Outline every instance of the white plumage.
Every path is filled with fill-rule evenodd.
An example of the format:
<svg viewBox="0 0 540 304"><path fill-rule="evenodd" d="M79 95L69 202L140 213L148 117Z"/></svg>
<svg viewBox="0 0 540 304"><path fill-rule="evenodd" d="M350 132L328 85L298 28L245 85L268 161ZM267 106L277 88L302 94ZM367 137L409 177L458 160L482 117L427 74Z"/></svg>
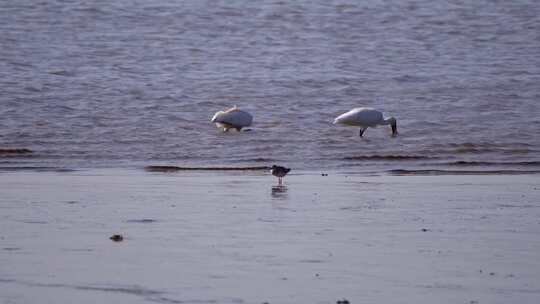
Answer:
<svg viewBox="0 0 540 304"><path fill-rule="evenodd" d="M396 119L392 117L385 119L383 118L383 114L379 111L372 108L359 107L361 108L355 108L345 113L340 115L334 120L334 124L341 124L351 126L355 126L360 127L360 131L359 135L362 137L365 130L369 127L375 127L379 125L391 125L393 135L397 135L397 124Z"/></svg>
<svg viewBox="0 0 540 304"><path fill-rule="evenodd" d="M247 112L241 110L235 106L225 111L219 111L215 113L211 121L211 122L215 123L218 128L222 128L224 132L232 128L236 129L239 131L244 127L250 126L253 120L253 116Z"/></svg>

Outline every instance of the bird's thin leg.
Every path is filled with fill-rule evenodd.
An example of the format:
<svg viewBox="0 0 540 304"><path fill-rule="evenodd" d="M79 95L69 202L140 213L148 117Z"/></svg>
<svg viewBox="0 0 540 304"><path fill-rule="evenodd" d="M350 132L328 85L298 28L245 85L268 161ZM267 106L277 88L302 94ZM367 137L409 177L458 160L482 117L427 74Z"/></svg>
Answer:
<svg viewBox="0 0 540 304"><path fill-rule="evenodd" d="M278 177L278 185L281 186L282 184L282 177Z"/></svg>
<svg viewBox="0 0 540 304"><path fill-rule="evenodd" d="M367 128L361 128L359 132L359 136L362 137L363 137L363 135L365 131Z"/></svg>

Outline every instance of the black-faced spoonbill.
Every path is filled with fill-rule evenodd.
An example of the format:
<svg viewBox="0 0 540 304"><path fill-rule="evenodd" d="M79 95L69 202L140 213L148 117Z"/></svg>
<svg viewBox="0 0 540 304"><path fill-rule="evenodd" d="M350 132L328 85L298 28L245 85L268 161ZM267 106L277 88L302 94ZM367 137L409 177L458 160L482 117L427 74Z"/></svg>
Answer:
<svg viewBox="0 0 540 304"><path fill-rule="evenodd" d="M241 110L235 106L227 110L216 112L211 120L211 122L215 123L218 128L222 128L225 132L232 128L236 129L237 131L241 131L242 127L247 127L251 125L253 118L253 116L247 112Z"/></svg>
<svg viewBox="0 0 540 304"><path fill-rule="evenodd" d="M396 119L392 117L385 119L383 118L383 114L379 111L372 108L359 107L361 108L355 108L345 113L340 115L334 120L334 124L341 124L351 126L355 126L360 127L359 135L361 138L368 127L375 127L379 125L391 125L392 133L393 136L397 135L397 124Z"/></svg>

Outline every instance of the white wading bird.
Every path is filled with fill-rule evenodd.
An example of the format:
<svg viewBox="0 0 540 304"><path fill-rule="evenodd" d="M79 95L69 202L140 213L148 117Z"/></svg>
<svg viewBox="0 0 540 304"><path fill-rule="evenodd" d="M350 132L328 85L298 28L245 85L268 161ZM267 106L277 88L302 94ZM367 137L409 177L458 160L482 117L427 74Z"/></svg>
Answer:
<svg viewBox="0 0 540 304"><path fill-rule="evenodd" d="M224 132L228 131L228 130L233 128L240 132L243 127L247 127L251 125L253 118L253 116L247 112L240 110L236 106L224 111L220 111L216 112L211 120L211 122L215 123L218 128L222 128Z"/></svg>
<svg viewBox="0 0 540 304"><path fill-rule="evenodd" d="M355 108L339 116L334 120L334 124L341 124L351 126L355 126L360 127L359 135L361 138L368 127L375 127L379 125L391 125L392 131L393 136L397 135L397 124L396 119L392 117L384 119L382 113L372 108L366 108L363 107L359 108Z"/></svg>

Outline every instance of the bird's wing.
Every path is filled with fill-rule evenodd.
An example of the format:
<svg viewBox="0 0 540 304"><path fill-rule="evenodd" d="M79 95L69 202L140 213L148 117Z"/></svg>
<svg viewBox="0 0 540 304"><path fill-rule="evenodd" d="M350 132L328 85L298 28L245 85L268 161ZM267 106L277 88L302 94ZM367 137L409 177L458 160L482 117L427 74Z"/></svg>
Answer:
<svg viewBox="0 0 540 304"><path fill-rule="evenodd" d="M360 111L355 114L355 119L363 125L366 126L375 126L383 121L383 118L382 113L376 110L370 109L365 109L362 111Z"/></svg>
<svg viewBox="0 0 540 304"><path fill-rule="evenodd" d="M249 113L239 110L229 112L225 112L219 115L215 121L218 122L229 124L236 127L243 127L250 126L252 122L252 117Z"/></svg>

